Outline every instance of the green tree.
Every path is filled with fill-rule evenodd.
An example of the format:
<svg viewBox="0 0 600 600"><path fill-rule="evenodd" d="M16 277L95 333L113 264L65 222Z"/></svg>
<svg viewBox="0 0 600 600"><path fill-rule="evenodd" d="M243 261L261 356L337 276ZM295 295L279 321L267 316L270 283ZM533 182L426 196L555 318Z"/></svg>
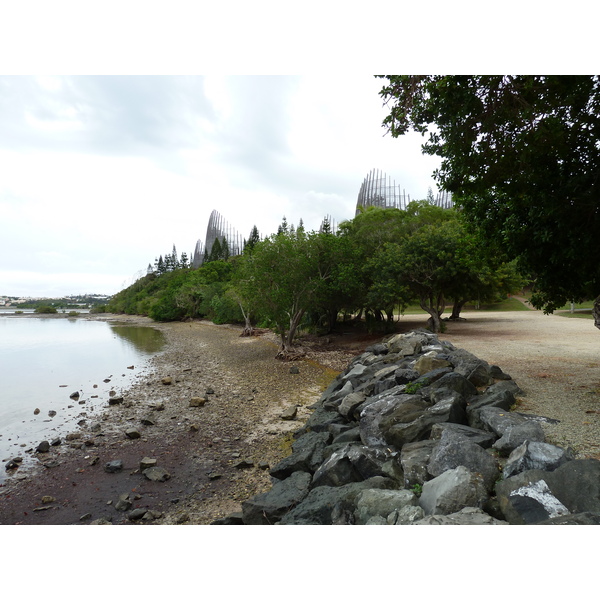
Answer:
<svg viewBox="0 0 600 600"><path fill-rule="evenodd" d="M261 315L271 322L280 338L280 348L277 357L286 357L293 353L293 343L302 319L306 312L314 307L320 279L326 275L319 271L318 252L316 234L292 233L281 231L257 244L252 253L240 257L239 285L237 291L243 298L243 305L248 306L253 313Z"/></svg>
<svg viewBox="0 0 600 600"><path fill-rule="evenodd" d="M248 240L244 243L244 252L251 252L256 245L260 242L260 234L255 224L251 230Z"/></svg>
<svg viewBox="0 0 600 600"><path fill-rule="evenodd" d="M600 269L597 253L597 233L600 229L599 177L600 165L600 76L384 76L387 80L380 93L390 110L383 124L395 138L412 129L429 135L422 152L441 156L442 163L435 175L443 189L450 191L468 220L477 227L488 242L505 251L510 258L517 258L523 270L532 274L536 286L531 303L549 313L568 302L594 298L595 326L600 327Z"/></svg>

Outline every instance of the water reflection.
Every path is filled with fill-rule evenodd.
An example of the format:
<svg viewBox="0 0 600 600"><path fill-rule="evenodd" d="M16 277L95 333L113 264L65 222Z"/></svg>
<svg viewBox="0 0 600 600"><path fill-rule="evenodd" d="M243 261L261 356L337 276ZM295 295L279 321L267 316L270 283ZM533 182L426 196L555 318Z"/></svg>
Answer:
<svg viewBox="0 0 600 600"><path fill-rule="evenodd" d="M151 327L143 327L111 324L111 330L127 343L131 344L136 350L146 353L154 353L161 350L165 341L163 333L160 331Z"/></svg>

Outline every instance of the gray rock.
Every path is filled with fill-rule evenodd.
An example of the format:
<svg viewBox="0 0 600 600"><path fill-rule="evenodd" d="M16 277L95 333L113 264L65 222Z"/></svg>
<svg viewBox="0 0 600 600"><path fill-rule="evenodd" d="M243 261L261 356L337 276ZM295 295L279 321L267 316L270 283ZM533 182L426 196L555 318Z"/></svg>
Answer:
<svg viewBox="0 0 600 600"><path fill-rule="evenodd" d="M112 406L116 405L123 404L124 400L124 396L112 396L114 397L110 397L108 403Z"/></svg>
<svg viewBox="0 0 600 600"><path fill-rule="evenodd" d="M386 343L386 345L390 353L395 353L403 356L407 356L420 353L423 343L426 343L425 339L417 334L409 333L411 334L398 334L391 337Z"/></svg>
<svg viewBox="0 0 600 600"><path fill-rule="evenodd" d="M433 425L442 422L452 422L462 424L466 424L466 415L464 410L465 400L459 395L452 395L431 406L422 400L412 400L400 406L388 416L381 420L380 428L387 443L400 450L405 443L423 440L429 437Z"/></svg>
<svg viewBox="0 0 600 600"><path fill-rule="evenodd" d="M142 519L146 514L148 512L147 509L141 508L137 508L130 512L127 516L128 519L132 521L137 521Z"/></svg>
<svg viewBox="0 0 600 600"><path fill-rule="evenodd" d="M310 473L314 473L324 460L324 451L332 436L327 432L310 432L303 435L292 444L292 454L281 461L271 469L270 475L278 479L284 479L290 476L294 471L302 471Z"/></svg>
<svg viewBox="0 0 600 600"><path fill-rule="evenodd" d="M144 470L143 474L145 478L152 481L163 482L168 480L171 476L164 468L155 466L154 467L150 467Z"/></svg>
<svg viewBox="0 0 600 600"><path fill-rule="evenodd" d="M485 484L481 475L473 473L461 465L454 469L446 471L437 477L424 483L419 503L426 515L451 514L468 506L482 508L489 496Z"/></svg>
<svg viewBox="0 0 600 600"><path fill-rule="evenodd" d="M382 465L390 459L390 453L387 449L371 448L366 446L348 445L333 453L318 469L314 474L311 487L326 486L342 486L348 483L361 481L378 476L385 476Z"/></svg>
<svg viewBox="0 0 600 600"><path fill-rule="evenodd" d="M497 491L503 513L511 524L531 524L569 514L569 510L554 494L544 479L540 478L536 480L524 482L524 484L511 490L507 495L502 488ZM536 473L536 471L530 471L526 473Z"/></svg>
<svg viewBox="0 0 600 600"><path fill-rule="evenodd" d="M495 483L501 475L498 460L473 441L466 438L461 434L451 430L445 430L437 445L433 449L427 469L433 477L437 477L446 471L454 469L459 466L464 466L470 471L481 475L488 491L491 491Z"/></svg>
<svg viewBox="0 0 600 600"><path fill-rule="evenodd" d="M401 465L404 473L404 487L411 488L416 485L422 486L424 482L432 478L427 469L428 465L433 449L438 444L437 440L425 440L406 444L402 448L400 458Z"/></svg>
<svg viewBox="0 0 600 600"><path fill-rule="evenodd" d="M157 459L148 457L144 457L140 462L140 471L143 471L148 468L155 467L157 464Z"/></svg>
<svg viewBox="0 0 600 600"><path fill-rule="evenodd" d="M385 477L376 477L365 481L352 483L340 487L320 486L311 490L301 503L300 502L281 519L280 524L289 525L315 525L354 524L355 497L364 489L389 489L393 488L393 482Z"/></svg>
<svg viewBox="0 0 600 600"><path fill-rule="evenodd" d="M431 515L410 523L414 525L509 525L506 521L497 519L484 512L482 509L473 507L466 507L455 513L447 515Z"/></svg>
<svg viewBox="0 0 600 600"><path fill-rule="evenodd" d="M497 407L487 406L480 409L472 411L469 415L469 425L476 428L479 427L487 431L495 433L499 437L501 437L514 426L519 425L528 421L524 416Z"/></svg>
<svg viewBox="0 0 600 600"><path fill-rule="evenodd" d="M545 434L540 424L534 421L526 421L523 423L512 427L505 432L504 435L493 444L493 448L497 450L502 456L508 456L511 452L524 443L530 441L541 442L545 442Z"/></svg>
<svg viewBox="0 0 600 600"><path fill-rule="evenodd" d="M381 421L385 418L401 405L408 402L412 399L420 400L421 398L404 394L398 395L387 395L376 398L362 409L360 413L360 434L363 444L375 447L388 445L380 428Z"/></svg>
<svg viewBox="0 0 600 600"><path fill-rule="evenodd" d="M344 417L350 417L364 402L366 398L364 394L360 393L353 392L345 396L342 400L338 407L338 412Z"/></svg>
<svg viewBox="0 0 600 600"><path fill-rule="evenodd" d="M280 415L282 420L293 420L296 418L297 414L297 407L295 406L291 406L284 410Z"/></svg>
<svg viewBox="0 0 600 600"><path fill-rule="evenodd" d="M292 509L300 503L308 495L311 475L305 472L297 471L288 478L274 484L271 490L242 502L242 518L245 525L264 525L277 523Z"/></svg>
<svg viewBox="0 0 600 600"><path fill-rule="evenodd" d="M120 495L118 500L115 505L115 509L121 512L125 512L129 510L132 506L132 502L130 497L128 493L124 493Z"/></svg>
<svg viewBox="0 0 600 600"><path fill-rule="evenodd" d="M50 448L50 443L47 441L43 441L37 446L36 451L38 453L45 453L49 452Z"/></svg>
<svg viewBox="0 0 600 600"><path fill-rule="evenodd" d="M386 519L393 511L398 511L407 506L417 506L417 498L410 490L394 490L368 489L360 491L356 498L356 508L354 512L355 524L366 524L372 517L377 516Z"/></svg>
<svg viewBox="0 0 600 600"><path fill-rule="evenodd" d="M560 447L542 442L530 441L526 441L511 452L503 468L503 477L506 478L528 470L537 469L547 471L552 471L568 461L574 459L573 453Z"/></svg>
<svg viewBox="0 0 600 600"><path fill-rule="evenodd" d="M445 374L440 378L428 386L431 400L437 402L436 398L441 397L446 393L446 390L451 390L456 392L466 399L473 397L477 394L477 389L468 379L459 373L455 372L450 372ZM437 394L432 394L435 390Z"/></svg>
<svg viewBox="0 0 600 600"><path fill-rule="evenodd" d="M130 439L138 439L141 437L141 433L136 429L132 428L125 431L125 435Z"/></svg>
<svg viewBox="0 0 600 600"><path fill-rule="evenodd" d="M123 470L123 461L119 459L118 460L108 461L110 462L106 463L104 468L105 472L110 473L115 473L119 472Z"/></svg>
<svg viewBox="0 0 600 600"><path fill-rule="evenodd" d="M530 524L552 519L570 513L600 513L600 461L592 459L577 459L566 462L553 471L529 470L501 481L495 488L500 507L506 518L511 524Z"/></svg>
<svg viewBox="0 0 600 600"><path fill-rule="evenodd" d="M449 430L460 434L471 441L479 445L483 448L491 448L493 444L498 438L496 434L479 429L460 424L447 422L434 424L431 431L431 439L436 440L440 439L444 431Z"/></svg>
<svg viewBox="0 0 600 600"><path fill-rule="evenodd" d="M424 518L425 514L423 510L420 506L416 505L414 506L410 505L404 507L399 510L395 510L389 514L386 520L389 525L406 525L414 523Z"/></svg>

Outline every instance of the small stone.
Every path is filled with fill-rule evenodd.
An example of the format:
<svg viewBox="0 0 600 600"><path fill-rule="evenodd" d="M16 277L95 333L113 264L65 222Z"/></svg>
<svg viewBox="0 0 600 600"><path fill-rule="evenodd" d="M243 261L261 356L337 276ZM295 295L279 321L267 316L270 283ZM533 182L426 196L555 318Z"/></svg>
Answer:
<svg viewBox="0 0 600 600"><path fill-rule="evenodd" d="M296 406L292 406L287 409L281 414L281 418L284 420L293 420L296 418L297 414L297 408Z"/></svg>
<svg viewBox="0 0 600 600"><path fill-rule="evenodd" d="M189 403L189 407L199 407L203 406L206 402L206 398L200 397L194 397L190 399Z"/></svg>
<svg viewBox="0 0 600 600"><path fill-rule="evenodd" d="M172 383L172 377L168 376L167 377L163 377L160 382L164 385L171 385Z"/></svg>
<svg viewBox="0 0 600 600"><path fill-rule="evenodd" d="M56 498L52 496L48 495L46 495L41 498L42 505L43 504L48 504L54 502L56 502Z"/></svg>
<svg viewBox="0 0 600 600"><path fill-rule="evenodd" d="M49 442L47 441L43 441L36 447L36 452L41 453L45 453L49 452L50 446Z"/></svg>
<svg viewBox="0 0 600 600"><path fill-rule="evenodd" d="M19 466L19 464L13 459L11 459L6 463L5 468L7 470L13 470L18 468Z"/></svg>
<svg viewBox="0 0 600 600"><path fill-rule="evenodd" d="M52 418L53 417L57 415L56 411L52 410L51 409L48 413L48 416Z"/></svg>
<svg viewBox="0 0 600 600"><path fill-rule="evenodd" d="M163 402L159 402L159 403L149 405L152 410L159 411L163 411L165 408L165 406Z"/></svg>
<svg viewBox="0 0 600 600"><path fill-rule="evenodd" d="M50 445L53 446L57 446L62 444L60 437L58 437L51 441Z"/></svg>
<svg viewBox="0 0 600 600"><path fill-rule="evenodd" d="M123 461L119 459L120 460L114 460L107 463L106 464L104 468L105 472L110 473L114 473L119 472L123 470Z"/></svg>
<svg viewBox="0 0 600 600"><path fill-rule="evenodd" d="M141 424L147 426L154 426L156 423L152 418L148 417L143 417L141 420Z"/></svg>
<svg viewBox="0 0 600 600"><path fill-rule="evenodd" d="M34 415L38 415L40 413L40 409L38 408L36 408L33 412Z"/></svg>
<svg viewBox="0 0 600 600"><path fill-rule="evenodd" d="M147 512L147 510L142 508L138 508L131 511L128 515L128 519L133 521L135 520L139 520L143 518Z"/></svg>
<svg viewBox="0 0 600 600"><path fill-rule="evenodd" d="M238 469L244 469L254 467L254 463L249 460L243 459L238 462L234 464L234 467Z"/></svg>
<svg viewBox="0 0 600 600"><path fill-rule="evenodd" d="M262 470L267 470L270 468L270 464L268 462L262 461L258 463L257 467Z"/></svg>
<svg viewBox="0 0 600 600"><path fill-rule="evenodd" d="M290 368L289 373L292 374L299 374L300 372L299 367L295 365L291 367Z"/></svg>
<svg viewBox="0 0 600 600"><path fill-rule="evenodd" d="M217 473L209 473L208 476L209 480L213 481L221 478L222 476L221 474Z"/></svg>
<svg viewBox="0 0 600 600"><path fill-rule="evenodd" d="M191 424L190 426L190 430L191 432L195 432L199 431L199 426L196 424Z"/></svg>
<svg viewBox="0 0 600 600"><path fill-rule="evenodd" d="M124 400L123 396L114 396L108 399L110 400L108 401L109 405L116 405L121 404L125 401Z"/></svg>
<svg viewBox="0 0 600 600"><path fill-rule="evenodd" d="M85 513L84 515L80 516L79 520L82 521L91 519L91 513Z"/></svg>
<svg viewBox="0 0 600 600"><path fill-rule="evenodd" d="M65 436L65 439L68 441L76 440L81 438L81 433L77 432L73 432L75 433L70 433Z"/></svg>
<svg viewBox="0 0 600 600"><path fill-rule="evenodd" d="M134 365L130 365L132 366L128 366L127 369L132 369L130 370L134 369Z"/></svg>
<svg viewBox="0 0 600 600"><path fill-rule="evenodd" d="M154 481L163 482L170 479L171 475L163 468L154 466L144 470L143 473L145 477L149 480Z"/></svg>
<svg viewBox="0 0 600 600"><path fill-rule="evenodd" d="M80 395L79 391L78 391L71 393L69 397L72 399L77 399L81 396Z"/></svg>
<svg viewBox="0 0 600 600"><path fill-rule="evenodd" d="M212 387L208 387L205 392L207 395L211 395L215 393L214 389Z"/></svg>
<svg viewBox="0 0 600 600"><path fill-rule="evenodd" d="M139 431L135 429L129 429L125 431L125 435L130 439L138 439L142 436L141 435Z"/></svg>
<svg viewBox="0 0 600 600"><path fill-rule="evenodd" d="M140 471L143 471L148 468L155 467L157 464L157 459L153 458L145 457L140 461Z"/></svg>
<svg viewBox="0 0 600 600"><path fill-rule="evenodd" d="M132 507L132 503L128 493L124 493L120 495L118 500L115 505L115 509L119 511L124 512L128 511Z"/></svg>
<svg viewBox="0 0 600 600"><path fill-rule="evenodd" d="M114 390L110 390L109 392L109 396L112 397L116 395L116 391Z"/></svg>

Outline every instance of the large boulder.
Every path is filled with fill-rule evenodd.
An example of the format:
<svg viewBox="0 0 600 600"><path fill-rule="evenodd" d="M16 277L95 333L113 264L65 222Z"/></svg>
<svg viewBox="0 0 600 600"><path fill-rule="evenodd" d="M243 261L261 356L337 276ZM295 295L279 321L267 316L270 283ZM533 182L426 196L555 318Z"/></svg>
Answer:
<svg viewBox="0 0 600 600"><path fill-rule="evenodd" d="M466 423L465 402L464 398L457 394L451 394L444 399L437 402L433 406L418 396L414 396L408 401L401 404L389 414L381 419L380 426L383 437L388 444L400 449L407 443L423 440L429 437L434 424L443 422Z"/></svg>
<svg viewBox="0 0 600 600"><path fill-rule="evenodd" d="M524 443L530 441L541 442L545 442L545 435L541 426L538 422L531 420L526 420L525 422L510 428L493 444L493 448L497 450L502 456L508 456L511 452Z"/></svg>
<svg viewBox="0 0 600 600"><path fill-rule="evenodd" d="M497 484L496 491L498 501L505 518L512 524L531 524L545 521L570 514L585 513L600 513L600 461L592 459L579 459L566 462L553 471L529 470L508 478Z"/></svg>
<svg viewBox="0 0 600 600"><path fill-rule="evenodd" d="M400 458L401 465L404 473L404 484L406 488L412 488L415 486L422 486L424 482L432 478L427 468L433 451L438 442L437 440L423 440L418 442L408 443L403 446L401 451Z"/></svg>
<svg viewBox="0 0 600 600"><path fill-rule="evenodd" d="M427 469L430 475L436 477L447 471L454 469L459 466L464 466L472 472L480 474L488 491L491 491L495 483L501 475L498 460L480 446L457 432L446 429L432 452Z"/></svg>
<svg viewBox="0 0 600 600"><path fill-rule="evenodd" d="M311 478L311 474L298 470L285 480L275 483L270 491L250 498L242 503L242 518L245 525L260 525L273 524L279 521L308 495Z"/></svg>
<svg viewBox="0 0 600 600"><path fill-rule="evenodd" d="M479 429L470 427L466 425L454 423L446 422L433 425L431 432L431 439L436 440L440 439L444 431L448 430L454 432L459 433L466 438L484 448L491 448L493 444L498 438L496 434Z"/></svg>
<svg viewBox="0 0 600 600"><path fill-rule="evenodd" d="M399 511L407 506L417 506L417 499L413 492L404 489L400 490L367 489L360 491L356 498L356 508L354 512L355 524L366 524L373 516L379 516L387 519L388 516L395 511Z"/></svg>
<svg viewBox="0 0 600 600"><path fill-rule="evenodd" d="M455 513L468 506L482 508L489 497L484 481L481 475L472 472L462 465L447 471L436 477L424 483L419 501L419 505L423 508L426 515L447 514Z"/></svg>
<svg viewBox="0 0 600 600"><path fill-rule="evenodd" d="M348 444L332 454L329 458L322 463L314 474L311 487L326 486L341 486L348 483L361 481L378 476L387 476L383 465L393 458L388 449L378 448Z"/></svg>
<svg viewBox="0 0 600 600"><path fill-rule="evenodd" d="M548 443L533 441L526 441L511 452L503 468L503 477L507 478L522 472L535 469L547 471L552 471L568 461L574 459L572 451Z"/></svg>
<svg viewBox="0 0 600 600"><path fill-rule="evenodd" d="M354 524L355 499L360 492L365 489L392 489L394 484L391 480L385 477L376 477L365 481L351 483L338 487L322 486L312 489L305 498L287 513L279 522L283 525L320 525L343 524Z"/></svg>
<svg viewBox="0 0 600 600"><path fill-rule="evenodd" d="M292 444L292 454L282 460L270 470L270 475L278 479L284 479L296 471L304 471L313 474L324 460L324 452L331 439L331 435L327 432L308 432L302 436Z"/></svg>

